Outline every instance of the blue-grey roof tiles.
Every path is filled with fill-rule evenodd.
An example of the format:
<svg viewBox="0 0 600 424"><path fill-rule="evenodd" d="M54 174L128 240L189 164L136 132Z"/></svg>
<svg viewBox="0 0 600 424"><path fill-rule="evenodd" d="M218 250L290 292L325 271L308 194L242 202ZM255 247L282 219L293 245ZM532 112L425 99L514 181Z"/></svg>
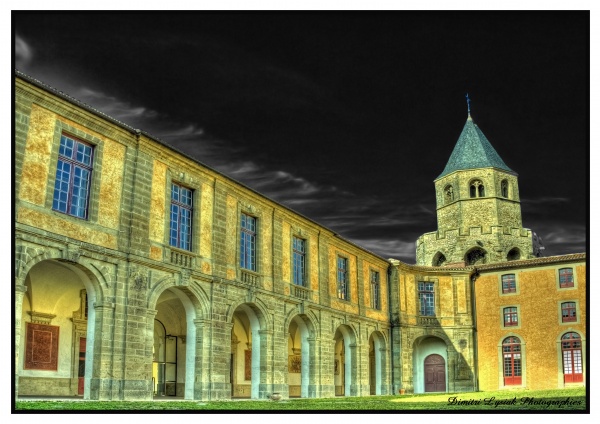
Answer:
<svg viewBox="0 0 600 424"><path fill-rule="evenodd" d="M462 170L491 167L498 168L509 172L514 173L504 162L479 128L469 116L445 168L441 174L436 178L438 179L451 173L458 170Z"/></svg>

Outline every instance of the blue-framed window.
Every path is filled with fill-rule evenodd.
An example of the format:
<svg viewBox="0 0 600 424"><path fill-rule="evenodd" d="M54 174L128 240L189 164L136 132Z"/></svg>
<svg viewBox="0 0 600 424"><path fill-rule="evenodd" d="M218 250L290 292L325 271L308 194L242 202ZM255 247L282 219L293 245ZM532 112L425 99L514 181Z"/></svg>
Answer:
<svg viewBox="0 0 600 424"><path fill-rule="evenodd" d="M92 172L93 156L93 147L85 143L63 134L61 137L53 198L53 210L83 219L87 219Z"/></svg>
<svg viewBox="0 0 600 424"><path fill-rule="evenodd" d="M349 300L348 262L348 258L338 257L337 260L337 295L339 299L345 300Z"/></svg>
<svg viewBox="0 0 600 424"><path fill-rule="evenodd" d="M191 189L172 183L171 188L170 232L170 245L181 249L188 250L192 250L192 227L193 205L193 192Z"/></svg>
<svg viewBox="0 0 600 424"><path fill-rule="evenodd" d="M240 266L245 269L256 271L256 256L257 220L256 218L242 213L241 218L241 235L240 258Z"/></svg>
<svg viewBox="0 0 600 424"><path fill-rule="evenodd" d="M306 240L297 237L293 237L293 244L292 248L293 252L293 283L297 285L304 286L306 285L305 277L306 261Z"/></svg>
<svg viewBox="0 0 600 424"><path fill-rule="evenodd" d="M420 307L420 315L427 316L435 316L435 303L434 282L418 282L418 291Z"/></svg>

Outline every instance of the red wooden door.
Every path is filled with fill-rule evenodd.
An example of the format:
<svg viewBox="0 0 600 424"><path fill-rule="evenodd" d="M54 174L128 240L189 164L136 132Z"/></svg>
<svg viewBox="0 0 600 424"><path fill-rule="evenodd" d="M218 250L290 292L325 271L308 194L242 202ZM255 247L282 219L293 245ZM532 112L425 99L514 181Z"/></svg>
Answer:
<svg viewBox="0 0 600 424"><path fill-rule="evenodd" d="M443 357L436 354L432 354L425 358L424 364L425 374L425 392L446 392L445 366L445 361Z"/></svg>
<svg viewBox="0 0 600 424"><path fill-rule="evenodd" d="M87 338L81 336L79 346L79 355L78 378L78 395L84 395L84 388L85 366L86 339Z"/></svg>

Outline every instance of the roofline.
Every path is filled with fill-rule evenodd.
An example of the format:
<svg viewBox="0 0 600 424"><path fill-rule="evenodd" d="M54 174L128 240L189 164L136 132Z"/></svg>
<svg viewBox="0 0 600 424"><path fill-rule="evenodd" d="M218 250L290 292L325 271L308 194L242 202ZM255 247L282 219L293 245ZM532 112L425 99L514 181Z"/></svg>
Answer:
<svg viewBox="0 0 600 424"><path fill-rule="evenodd" d="M342 237L338 233L306 216L276 201L227 175L207 165L195 158L185 153L159 138L139 129L134 128L65 93L38 80L16 69L15 70L15 76L68 102L72 103L93 114L98 116L123 129L135 135L141 134L153 141L165 146L173 151L223 177L269 201L332 233L337 238L386 262L389 260L381 256Z"/></svg>
<svg viewBox="0 0 600 424"><path fill-rule="evenodd" d="M562 263L573 262L587 261L587 253L576 253L574 254L558 255L554 256L533 258L531 259L520 260L481 265L476 267L477 271L481 272L497 270L498 269L508 269L526 267L533 267L543 265Z"/></svg>
<svg viewBox="0 0 600 424"><path fill-rule="evenodd" d="M453 171L446 174L441 174L436 178L433 181L434 183L441 179L445 177L453 174L457 172L466 171L468 171L480 169L494 169L498 171L513 175L518 177L518 173L514 171L510 170L507 170L493 166L489 166L491 167L468 168L461 169L457 169Z"/></svg>

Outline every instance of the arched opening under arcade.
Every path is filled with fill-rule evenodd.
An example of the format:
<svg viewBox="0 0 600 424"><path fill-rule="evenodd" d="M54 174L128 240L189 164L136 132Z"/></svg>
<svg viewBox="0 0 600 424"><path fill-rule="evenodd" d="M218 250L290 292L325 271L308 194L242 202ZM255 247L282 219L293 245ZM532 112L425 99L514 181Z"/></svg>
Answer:
<svg viewBox="0 0 600 424"><path fill-rule="evenodd" d="M94 303L101 298L100 287L94 274L83 265L63 260L46 259L37 263L30 268L24 280L26 290L20 306L20 329L14 344L18 350L17 376L18 380L18 395L27 396L81 396L86 399L98 397L98 393L92 394L91 384L97 340L96 333Z"/></svg>
<svg viewBox="0 0 600 424"><path fill-rule="evenodd" d="M156 302L156 314L153 321L152 361L152 397L163 399L176 398L194 399L194 385L196 370L197 355L196 348L196 327L194 322L197 317L197 309L196 300L192 294L177 288L171 287L161 293Z"/></svg>
<svg viewBox="0 0 600 424"><path fill-rule="evenodd" d="M352 396L356 378L358 362L356 356L356 338L352 329L346 325L340 325L336 331L334 337L334 374L335 396Z"/></svg>
<svg viewBox="0 0 600 424"><path fill-rule="evenodd" d="M251 304L242 304L236 308L233 314L233 324L231 332L230 380L232 398L247 398L258 399L260 395L260 385L262 381L261 363L266 362L266 350L264 353L261 331L264 328L262 314L258 308Z"/></svg>
<svg viewBox="0 0 600 424"><path fill-rule="evenodd" d="M378 332L373 332L369 338L369 377L370 395L379 395L383 394L382 390L386 369L385 344L385 340L382 334Z"/></svg>
<svg viewBox="0 0 600 424"><path fill-rule="evenodd" d="M309 341L310 334L314 332L312 324L308 318L304 315L296 315L290 322L289 326L288 349L288 377L289 397L299 397L306 398L310 396L309 391L309 387L312 376L311 373L311 364L315 359L315 355L311 348Z"/></svg>

